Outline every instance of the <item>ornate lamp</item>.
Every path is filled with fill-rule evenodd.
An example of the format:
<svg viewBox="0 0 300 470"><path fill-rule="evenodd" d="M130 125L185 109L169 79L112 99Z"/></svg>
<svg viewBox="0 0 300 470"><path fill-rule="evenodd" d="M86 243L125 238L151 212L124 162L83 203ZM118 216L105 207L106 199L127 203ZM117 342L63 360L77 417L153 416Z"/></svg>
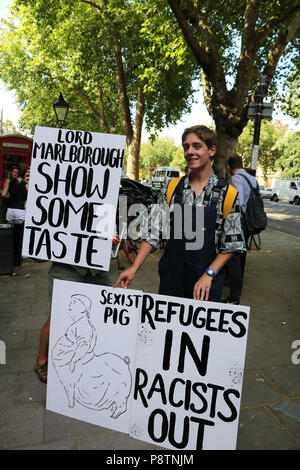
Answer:
<svg viewBox="0 0 300 470"><path fill-rule="evenodd" d="M61 92L60 93L58 100L53 104L53 106L56 117L58 123L63 122L64 122L68 113L69 109L69 104L65 101Z"/></svg>

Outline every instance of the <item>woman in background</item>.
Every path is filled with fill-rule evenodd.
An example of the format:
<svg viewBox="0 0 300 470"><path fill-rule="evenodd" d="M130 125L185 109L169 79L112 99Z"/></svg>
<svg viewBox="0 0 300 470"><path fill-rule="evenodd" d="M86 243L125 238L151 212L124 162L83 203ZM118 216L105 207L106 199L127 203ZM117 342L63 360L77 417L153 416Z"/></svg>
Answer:
<svg viewBox="0 0 300 470"><path fill-rule="evenodd" d="M2 194L2 198L7 198L7 205L6 222L13 224L13 237L14 259L14 267L20 267L22 260L22 255L21 257L25 217L25 203L27 199L27 187L24 178L28 167L24 164L20 164L19 169L19 173L17 176L10 179L8 184L5 184ZM13 175L13 169L12 174Z"/></svg>

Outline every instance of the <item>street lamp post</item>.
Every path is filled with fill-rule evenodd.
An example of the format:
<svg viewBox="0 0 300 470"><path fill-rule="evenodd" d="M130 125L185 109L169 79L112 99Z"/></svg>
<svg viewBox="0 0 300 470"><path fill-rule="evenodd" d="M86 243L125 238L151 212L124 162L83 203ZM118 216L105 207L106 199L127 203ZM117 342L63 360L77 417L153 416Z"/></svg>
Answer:
<svg viewBox="0 0 300 470"><path fill-rule="evenodd" d="M57 122L59 123L63 123L65 120L67 116L69 109L69 104L65 101L61 92L60 93L58 100L53 104L53 106L56 117Z"/></svg>
<svg viewBox="0 0 300 470"><path fill-rule="evenodd" d="M265 87L266 77L261 75L258 91L256 95L256 110L255 125L253 139L252 155L251 164L251 169L256 171L258 156L259 146L259 142L262 116L263 100L265 92Z"/></svg>
<svg viewBox="0 0 300 470"><path fill-rule="evenodd" d="M255 119L252 152L251 165L251 169L256 172L257 163L258 159L261 124L262 119L272 119L273 103L267 103L263 101L265 93L266 77L267 76L261 75L257 94L255 96L255 102L250 103L248 110L248 119Z"/></svg>

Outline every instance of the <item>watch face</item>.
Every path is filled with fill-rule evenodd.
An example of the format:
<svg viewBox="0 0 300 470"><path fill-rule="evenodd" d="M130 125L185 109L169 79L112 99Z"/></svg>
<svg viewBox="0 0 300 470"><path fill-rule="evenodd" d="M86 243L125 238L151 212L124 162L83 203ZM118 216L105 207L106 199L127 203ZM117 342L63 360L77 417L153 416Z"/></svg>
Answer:
<svg viewBox="0 0 300 470"><path fill-rule="evenodd" d="M208 275L214 276L215 274L214 270L212 268L208 268L206 271Z"/></svg>

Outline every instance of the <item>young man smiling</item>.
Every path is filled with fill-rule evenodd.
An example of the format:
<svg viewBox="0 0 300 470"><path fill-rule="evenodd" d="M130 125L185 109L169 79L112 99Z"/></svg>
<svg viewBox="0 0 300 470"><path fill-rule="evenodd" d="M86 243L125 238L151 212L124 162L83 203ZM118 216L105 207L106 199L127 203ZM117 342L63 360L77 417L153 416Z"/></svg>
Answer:
<svg viewBox="0 0 300 470"><path fill-rule="evenodd" d="M227 217L223 214L225 198L229 187L227 183L216 176L212 169L211 163L216 152L216 134L205 126L192 126L185 130L182 136L183 153L189 169L189 174L183 177L175 189L170 202L170 211L171 215L170 234L164 253L159 263L160 286L159 293L165 295L220 302L225 273L224 266L231 257L233 252L245 252L245 246L241 222L240 208L236 191ZM174 209L176 204L184 215L186 206L190 206L191 222L192 227L197 227L197 210L201 207L204 212L203 243L202 247L197 249L186 249L191 239L187 239L183 230L179 238L174 223ZM134 264L120 275L114 286L128 287L139 269L151 251L159 246L159 236L155 239L152 232L148 234L142 243ZM166 221L161 219L160 226L156 227L156 233L161 233ZM162 204L166 204L167 191L163 191L161 199Z"/></svg>

